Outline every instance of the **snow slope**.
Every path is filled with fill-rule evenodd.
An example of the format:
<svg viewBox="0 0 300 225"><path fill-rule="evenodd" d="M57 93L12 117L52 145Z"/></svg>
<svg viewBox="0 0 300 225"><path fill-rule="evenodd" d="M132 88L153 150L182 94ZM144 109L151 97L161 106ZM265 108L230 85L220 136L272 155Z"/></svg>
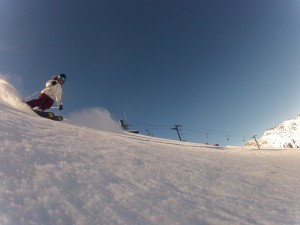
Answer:
<svg viewBox="0 0 300 225"><path fill-rule="evenodd" d="M85 225L114 224L143 225L158 224L162 225L191 224L199 225L218 224L300 224L300 181L299 176L300 162L300 150L256 150L242 147L228 148L208 146L123 133L111 133L60 122L51 121L20 110L20 105L8 104L0 103L0 225L59 225Z"/></svg>

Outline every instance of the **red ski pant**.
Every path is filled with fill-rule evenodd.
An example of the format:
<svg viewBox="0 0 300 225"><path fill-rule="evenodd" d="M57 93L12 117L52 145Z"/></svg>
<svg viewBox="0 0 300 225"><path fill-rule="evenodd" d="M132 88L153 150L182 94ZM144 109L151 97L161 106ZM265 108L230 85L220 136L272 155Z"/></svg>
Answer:
<svg viewBox="0 0 300 225"><path fill-rule="evenodd" d="M44 93L42 93L40 94L38 99L34 99L30 101L26 102L31 108L37 107L43 111L47 109L51 108L54 102L53 99L48 96Z"/></svg>

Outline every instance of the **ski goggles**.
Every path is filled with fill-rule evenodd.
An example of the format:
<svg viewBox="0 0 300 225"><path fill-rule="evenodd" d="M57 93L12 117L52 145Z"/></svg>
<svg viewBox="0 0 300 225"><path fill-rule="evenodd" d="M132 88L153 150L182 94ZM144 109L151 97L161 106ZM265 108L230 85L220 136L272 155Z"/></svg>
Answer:
<svg viewBox="0 0 300 225"><path fill-rule="evenodd" d="M61 77L59 77L59 80L64 81L65 81L65 78Z"/></svg>

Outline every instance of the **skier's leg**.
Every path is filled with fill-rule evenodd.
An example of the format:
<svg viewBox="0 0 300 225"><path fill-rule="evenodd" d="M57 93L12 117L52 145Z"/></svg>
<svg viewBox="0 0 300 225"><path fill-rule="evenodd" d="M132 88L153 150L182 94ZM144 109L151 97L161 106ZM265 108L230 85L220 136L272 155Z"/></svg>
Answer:
<svg viewBox="0 0 300 225"><path fill-rule="evenodd" d="M54 102L54 100L45 94L43 95L45 95L44 98L45 99L41 105L39 107L42 111L46 111L44 110L51 108Z"/></svg>
<svg viewBox="0 0 300 225"><path fill-rule="evenodd" d="M34 100L27 101L26 104L28 105L32 108L37 107L35 106L41 105L39 103L39 99L32 99Z"/></svg>
<svg viewBox="0 0 300 225"><path fill-rule="evenodd" d="M41 98L41 94L42 95L41 93L38 99L34 99L26 102L26 104L27 104L32 108L37 107L41 105L43 101L43 98Z"/></svg>

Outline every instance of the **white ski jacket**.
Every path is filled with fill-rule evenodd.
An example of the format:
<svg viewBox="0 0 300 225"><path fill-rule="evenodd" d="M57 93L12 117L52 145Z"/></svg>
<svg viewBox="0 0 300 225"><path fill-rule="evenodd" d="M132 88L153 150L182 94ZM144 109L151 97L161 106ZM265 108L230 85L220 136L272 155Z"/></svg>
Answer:
<svg viewBox="0 0 300 225"><path fill-rule="evenodd" d="M50 80L46 82L46 88L40 92L45 94L54 100L56 99L57 104L58 106L62 105L62 99L61 101L62 95L62 86L58 83L59 82L55 80ZM56 85L52 85L52 82L55 81L56 83Z"/></svg>

